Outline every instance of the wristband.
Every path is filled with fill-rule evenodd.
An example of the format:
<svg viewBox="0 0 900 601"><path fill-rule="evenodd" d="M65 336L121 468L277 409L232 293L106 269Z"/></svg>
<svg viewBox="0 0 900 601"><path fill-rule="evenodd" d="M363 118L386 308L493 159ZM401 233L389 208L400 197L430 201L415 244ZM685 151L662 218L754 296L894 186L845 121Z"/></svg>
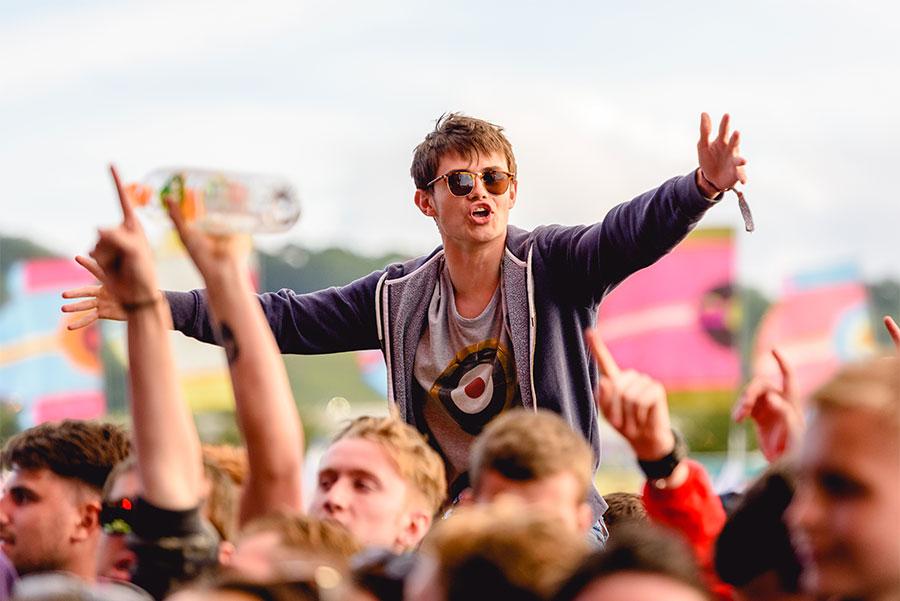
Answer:
<svg viewBox="0 0 900 601"><path fill-rule="evenodd" d="M678 431L672 429L673 436L675 441L673 450L669 453L660 459L647 461L641 460L638 461L640 467L648 480L658 480L667 478L672 474L679 463L684 459L687 454L687 449L685 441Z"/></svg>
<svg viewBox="0 0 900 601"><path fill-rule="evenodd" d="M152 296L151 298L139 301L128 303L119 303L125 313L133 313L146 308L152 307L162 300L162 295L158 293Z"/></svg>

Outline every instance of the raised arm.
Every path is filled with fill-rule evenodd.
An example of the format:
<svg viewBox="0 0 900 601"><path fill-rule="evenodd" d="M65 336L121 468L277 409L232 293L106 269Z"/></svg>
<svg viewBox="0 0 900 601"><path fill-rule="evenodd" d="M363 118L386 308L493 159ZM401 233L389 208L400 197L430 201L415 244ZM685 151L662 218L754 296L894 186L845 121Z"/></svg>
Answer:
<svg viewBox="0 0 900 601"><path fill-rule="evenodd" d="M205 280L213 325L226 352L236 403L237 417L248 451L249 471L242 494L239 516L240 524L273 510L302 511L301 473L303 456L303 438L299 417L285 368L277 345L252 287L247 262L249 238L237 236L207 236L183 220L177 209L170 205L170 215L187 250Z"/></svg>
<svg viewBox="0 0 900 601"><path fill-rule="evenodd" d="M550 278L558 283L557 289L587 302L598 303L606 293L632 273L650 265L671 250L691 231L724 190L747 180L744 168L746 160L739 155L739 132L729 132L730 120L728 114L722 118L716 138L711 140L711 121L706 113L701 116L700 138L697 145L699 167L687 175L669 179L659 186L611 209L600 223L584 226L561 228L557 226L536 230L535 234L543 239L535 244L535 254L542 254L540 264L545 264Z"/></svg>
<svg viewBox="0 0 900 601"><path fill-rule="evenodd" d="M169 308L159 290L151 251L143 231L122 189L114 167L112 173L119 195L123 217L122 224L115 228L100 230L98 241L91 254L102 271L105 288L121 309L127 321L130 390L131 396L132 433L143 498L159 508L174 510L190 509L200 503L202 464L199 439L190 413L183 399L169 337L171 322Z"/></svg>

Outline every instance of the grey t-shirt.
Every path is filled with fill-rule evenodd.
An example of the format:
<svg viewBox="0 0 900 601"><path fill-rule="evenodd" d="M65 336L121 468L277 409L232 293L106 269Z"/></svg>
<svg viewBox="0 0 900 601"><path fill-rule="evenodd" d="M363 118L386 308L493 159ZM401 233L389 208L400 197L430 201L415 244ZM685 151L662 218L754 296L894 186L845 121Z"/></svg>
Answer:
<svg viewBox="0 0 900 601"><path fill-rule="evenodd" d="M427 326L418 346L414 366L414 405L419 426L424 426L430 442L445 459L451 494L458 494L454 482L467 471L469 450L473 440L488 422L505 410L521 403L512 348L504 309L502 283L482 314L473 318L464 318L457 312L449 271L444 267L429 304Z"/></svg>

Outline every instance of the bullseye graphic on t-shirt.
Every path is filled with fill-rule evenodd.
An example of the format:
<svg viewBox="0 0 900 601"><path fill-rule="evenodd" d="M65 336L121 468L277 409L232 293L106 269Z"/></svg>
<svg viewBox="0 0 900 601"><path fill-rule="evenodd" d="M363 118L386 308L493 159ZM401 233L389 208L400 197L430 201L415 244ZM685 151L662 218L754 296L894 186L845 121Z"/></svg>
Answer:
<svg viewBox="0 0 900 601"><path fill-rule="evenodd" d="M514 366L509 354L494 338L471 346L461 351L437 379L429 392L432 398L438 399L446 410L465 432L476 436L487 422L510 406L517 390Z"/></svg>

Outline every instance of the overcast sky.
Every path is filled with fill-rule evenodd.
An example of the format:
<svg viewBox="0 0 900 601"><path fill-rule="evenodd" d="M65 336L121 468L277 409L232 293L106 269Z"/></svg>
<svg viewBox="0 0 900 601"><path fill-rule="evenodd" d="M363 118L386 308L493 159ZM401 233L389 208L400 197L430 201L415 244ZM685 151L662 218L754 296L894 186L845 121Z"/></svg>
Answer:
<svg viewBox="0 0 900 601"><path fill-rule="evenodd" d="M787 275L841 261L857 261L867 278L900 277L900 201L896 199L900 125L900 8L893 2L759 1L750 3L700 2L479 2L427 3L422 1L348 2L158 0L154 2L3 1L0 16L0 164L3 206L0 233L30 237L63 253L85 252L93 243L96 227L115 223L117 206L105 167L113 159L128 180L164 165L195 165L284 174L296 184L303 201L303 220L288 234L259 241L269 248L289 241L315 247L342 245L364 252L428 252L438 241L436 229L412 204L413 186L408 173L412 150L442 112L457 110L505 125L519 162L519 199L511 220L524 228L551 222L572 224L597 221L614 205L695 166L699 112L730 113L742 136L750 181L746 190L759 231L740 235L740 278L774 292ZM709 213L704 224L741 226L733 196Z"/></svg>

